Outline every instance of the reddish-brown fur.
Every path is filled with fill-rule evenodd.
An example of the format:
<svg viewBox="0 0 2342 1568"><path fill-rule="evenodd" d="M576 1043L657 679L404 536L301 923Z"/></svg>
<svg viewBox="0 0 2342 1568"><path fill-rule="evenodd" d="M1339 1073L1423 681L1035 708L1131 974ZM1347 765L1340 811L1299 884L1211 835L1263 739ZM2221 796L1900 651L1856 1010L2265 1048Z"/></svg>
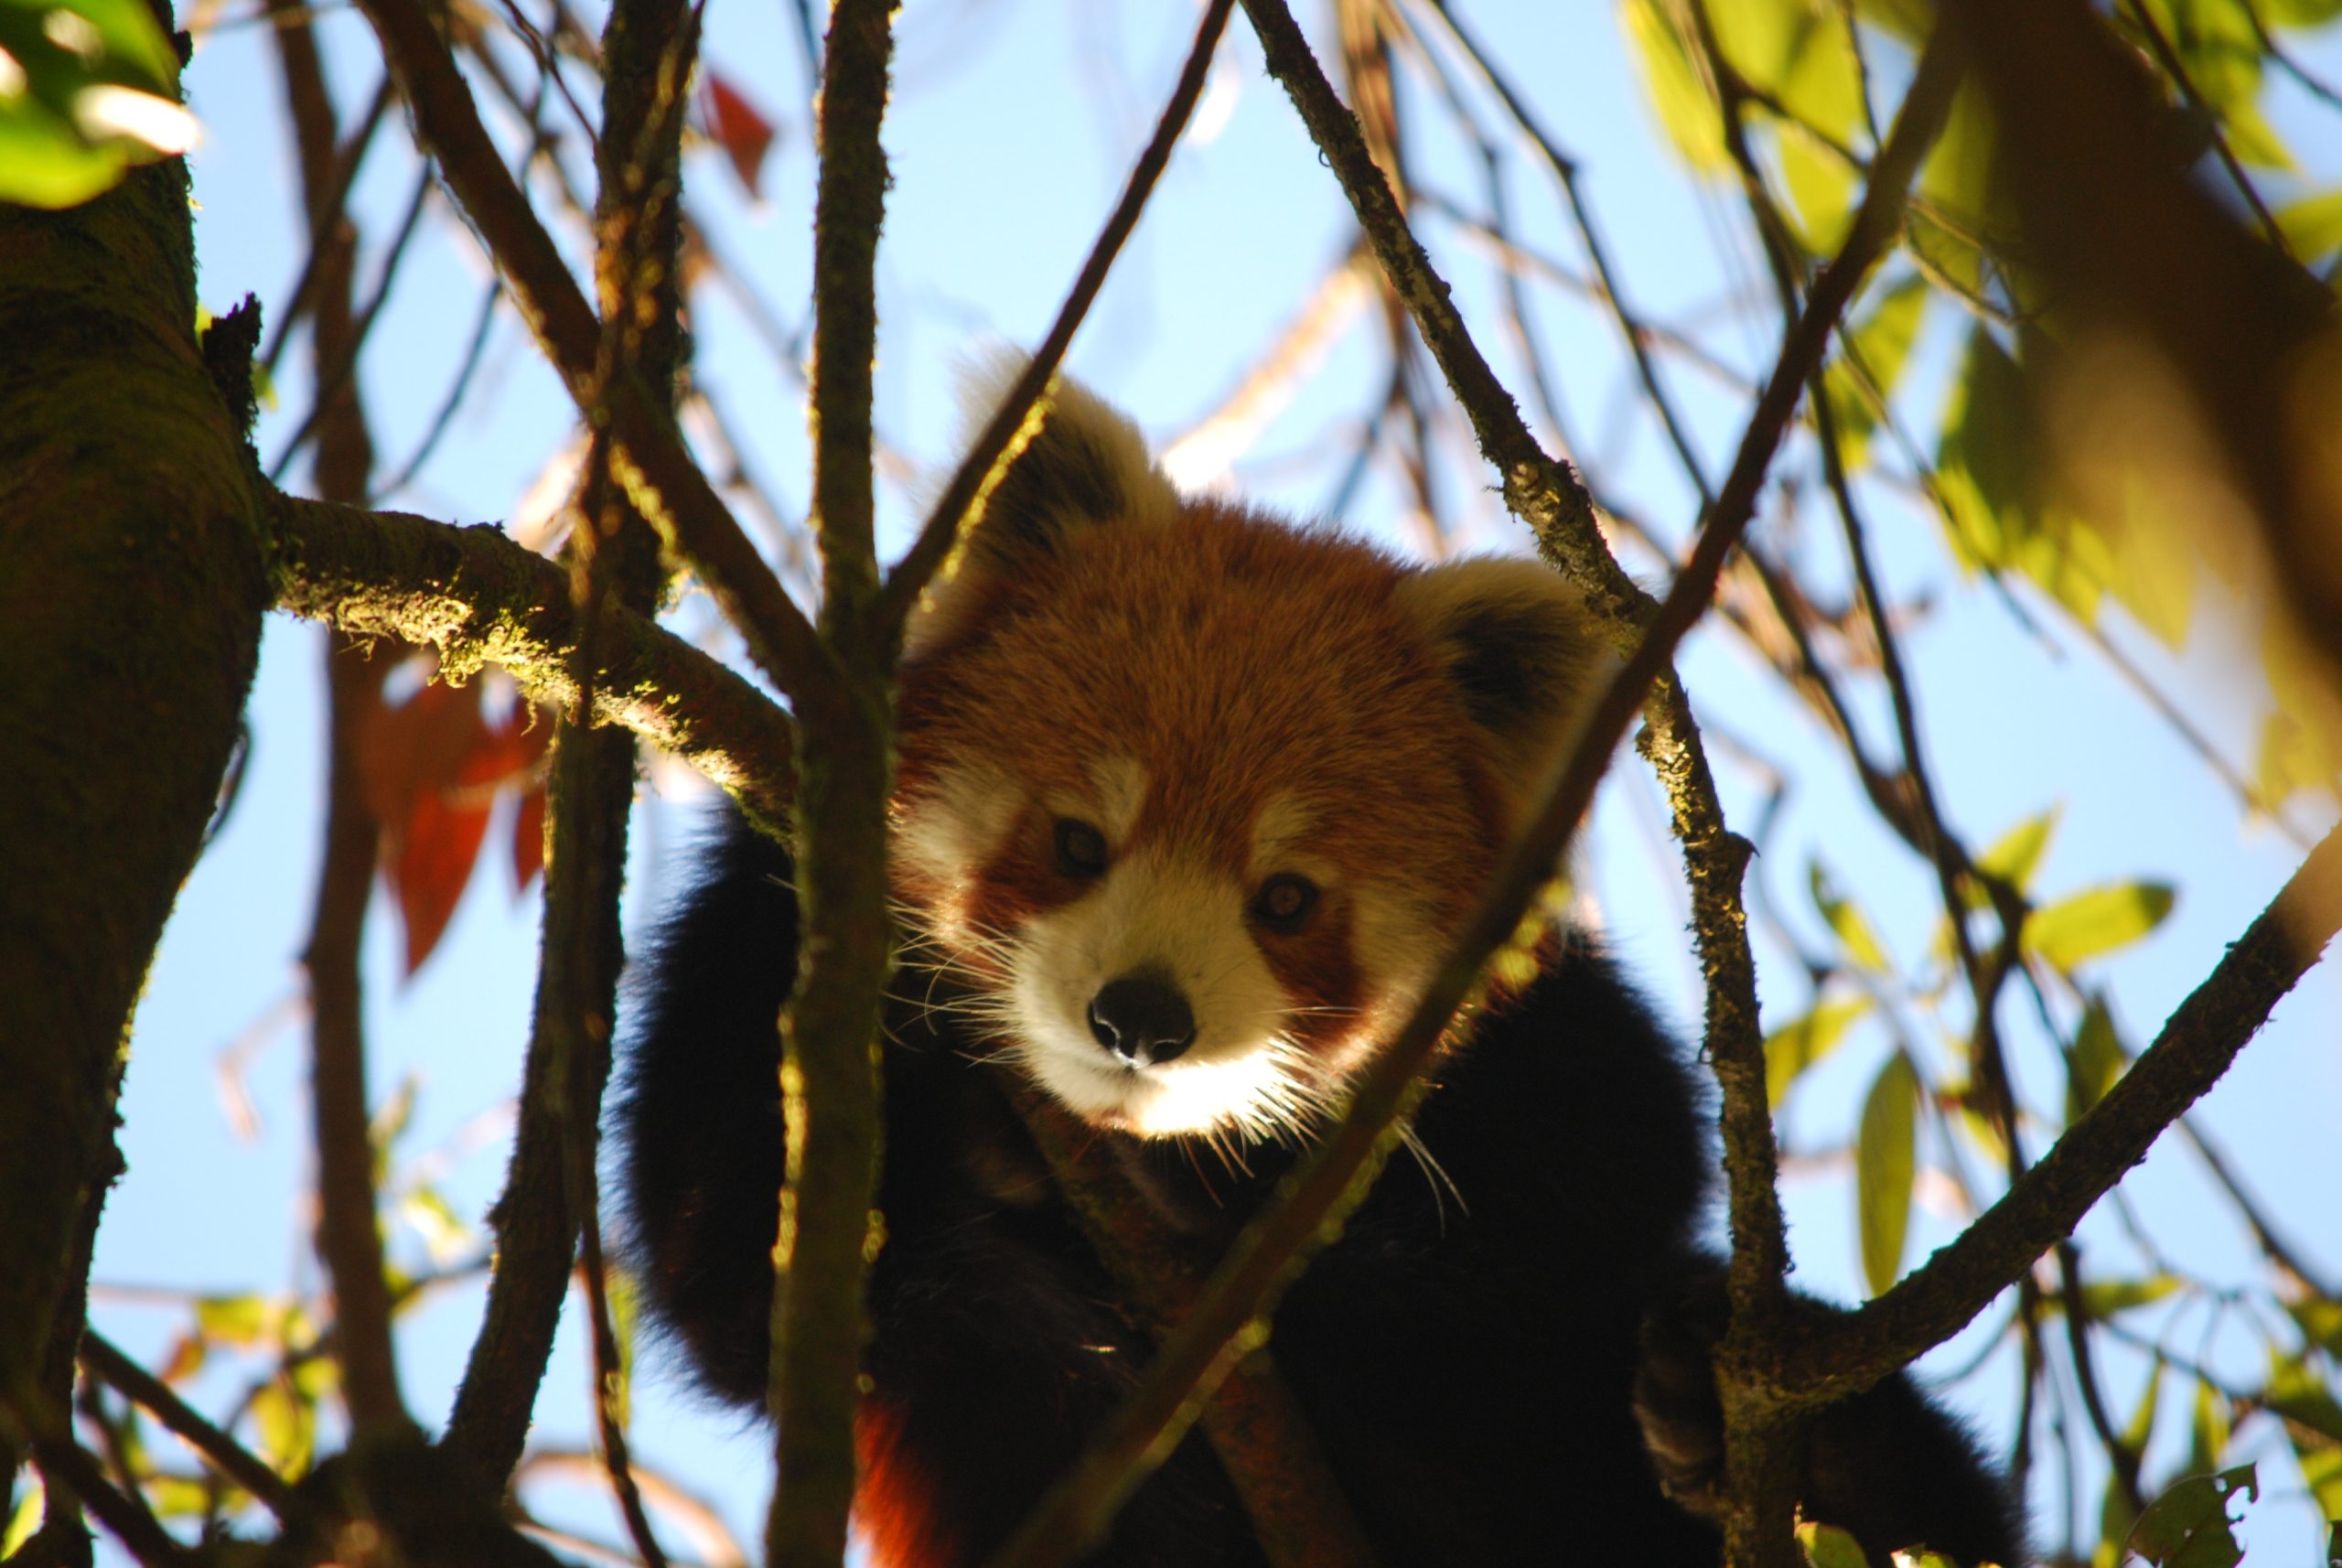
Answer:
<svg viewBox="0 0 2342 1568"><path fill-rule="evenodd" d="M1338 868L1342 884L1378 879L1418 901L1432 929L1453 929L1483 881L1501 838L1496 783L1423 635L1391 597L1408 570L1367 545L1323 531L1294 529L1234 507L1202 500L1176 520L1176 550L1161 527L1112 526L1080 531L1041 571L952 585L970 599L944 645L923 649L905 671L901 693L899 801L916 811L943 770L969 757L1016 759L1014 783L1027 799L1092 796L1091 768L1101 757L1130 757L1145 772L1147 789L1122 857L1160 845L1245 883L1257 819L1273 798L1285 797L1307 813L1306 854ZM1031 807L968 891L967 918L981 929L1003 930L1084 890L1051 866L1048 811ZM1359 992L1345 897L1335 896L1297 938L1262 941L1270 964L1301 1006L1349 1006Z"/></svg>

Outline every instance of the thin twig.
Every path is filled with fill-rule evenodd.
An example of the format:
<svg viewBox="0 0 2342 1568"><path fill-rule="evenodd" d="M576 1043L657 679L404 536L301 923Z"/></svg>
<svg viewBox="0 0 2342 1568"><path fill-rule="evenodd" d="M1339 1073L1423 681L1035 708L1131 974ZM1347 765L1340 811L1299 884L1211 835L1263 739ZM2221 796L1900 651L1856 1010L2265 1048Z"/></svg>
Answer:
<svg viewBox="0 0 2342 1568"><path fill-rule="evenodd" d="M80 1358L91 1371L155 1415L166 1428L183 1439L219 1472L255 1498L282 1520L286 1514L291 1493L286 1482L263 1462L197 1412L166 1384L94 1330L84 1330Z"/></svg>
<svg viewBox="0 0 2342 1568"><path fill-rule="evenodd" d="M390 479L378 486L369 499L369 505L377 505L398 495L412 482L448 432L483 359L505 286L500 276L491 280L478 308L466 350L438 407L414 449Z"/></svg>
<svg viewBox="0 0 2342 1568"><path fill-rule="evenodd" d="M143 1568L192 1568L196 1557L162 1527L142 1498L116 1488L107 1480L95 1458L69 1437L27 1422L34 1455L52 1487L52 1509L65 1500L54 1497L55 1491L65 1491L111 1532ZM25 1412L0 1405L0 1414L21 1419Z"/></svg>
<svg viewBox="0 0 2342 1568"><path fill-rule="evenodd" d="M1032 415L1169 158L1199 98L1234 0L1211 0L1166 107L1047 336L972 446L933 507L915 542L888 576L877 604L881 626L899 628L928 583L979 517L984 498L1037 426Z"/></svg>
<svg viewBox="0 0 2342 1568"><path fill-rule="evenodd" d="M2123 8L2146 38L2152 53L2207 124L2214 151L2235 188L2257 220L2267 242L2288 260L2299 263L2290 243L2237 157L2216 109L2201 92L2183 61L2150 10L2138 0L2124 0Z"/></svg>
<svg viewBox="0 0 2342 1568"><path fill-rule="evenodd" d="M1880 167L1895 177L1870 191L1843 249L1821 274L1746 428L1732 473L1692 553L1631 657L1605 689L1574 739L1561 778L1525 825L1416 1008L1355 1085L1350 1109L1295 1174L1280 1200L1241 1235L1140 1385L1064 1481L1051 1491L994 1561L996 1568L1043 1568L1068 1561L1100 1532L1123 1498L1192 1416L1197 1400L1227 1373L1240 1331L1268 1315L1282 1285L1365 1187L1419 1086L1419 1074L1488 958L1509 940L1574 833L1616 744L1711 596L1725 554L1749 521L1773 456L1839 314L1893 233L1897 195L1939 127L1957 73L1940 48L1926 59Z"/></svg>
<svg viewBox="0 0 2342 1568"><path fill-rule="evenodd" d="M346 637L334 637L326 649L328 707L327 822L312 922L302 957L311 1000L313 1133L317 1158L317 1246L333 1284L336 1359L353 1426L370 1435L409 1424L397 1381L368 1098L360 954L382 833L367 797L358 753L360 734L371 719L390 660L371 661ZM318 434L315 486L328 501L353 501L364 496L374 456L357 385L347 377L362 343L363 324L351 316L356 231L335 205L338 134L316 31L301 25L274 31L300 159L312 250L319 253L311 273L312 345L319 371L305 430Z"/></svg>
<svg viewBox="0 0 2342 1568"><path fill-rule="evenodd" d="M2175 1009L2154 1042L2036 1165L1962 1234L1885 1294L1784 1357L1773 1370L1780 1394L1804 1401L1838 1397L1868 1386L1961 1327L2036 1258L2063 1237L2175 1119L2214 1083L2342 925L2342 827L2326 835L2195 991Z"/></svg>
<svg viewBox="0 0 2342 1568"><path fill-rule="evenodd" d="M348 199L365 156L394 95L392 80L385 73L364 114L336 154L330 184L317 209L330 222L338 221L346 211ZM255 360L257 369L273 374L294 328L306 314L320 252L314 244L306 251L303 268L283 306L277 309L266 346ZM281 0L268 0L262 14L271 18L276 27L306 27L313 10Z"/></svg>

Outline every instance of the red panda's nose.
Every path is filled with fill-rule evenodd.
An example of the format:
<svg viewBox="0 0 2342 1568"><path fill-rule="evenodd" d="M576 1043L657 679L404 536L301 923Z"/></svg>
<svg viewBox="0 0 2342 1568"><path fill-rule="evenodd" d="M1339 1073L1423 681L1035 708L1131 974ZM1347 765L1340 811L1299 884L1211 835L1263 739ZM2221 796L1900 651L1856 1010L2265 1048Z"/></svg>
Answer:
<svg viewBox="0 0 2342 1568"><path fill-rule="evenodd" d="M1194 1042L1196 1026L1188 1003L1174 983L1157 973L1143 972L1112 981L1099 991L1088 1008L1091 1032L1100 1044L1132 1067L1143 1067L1176 1058Z"/></svg>

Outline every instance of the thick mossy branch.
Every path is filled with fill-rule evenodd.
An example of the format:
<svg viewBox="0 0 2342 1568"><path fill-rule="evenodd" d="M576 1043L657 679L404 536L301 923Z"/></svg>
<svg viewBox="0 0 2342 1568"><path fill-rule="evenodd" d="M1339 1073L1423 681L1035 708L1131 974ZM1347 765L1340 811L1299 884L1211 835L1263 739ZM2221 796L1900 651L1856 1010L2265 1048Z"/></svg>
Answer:
<svg viewBox="0 0 2342 1568"><path fill-rule="evenodd" d="M277 607L361 636L393 636L439 650L445 675L461 681L493 664L505 670L531 698L564 708L574 705L577 692L566 663L577 627L565 574L553 563L521 548L493 526L457 527L406 514L369 511L278 495L271 499ZM604 657L594 699L598 720L624 726L688 762L736 798L753 819L774 832L788 821L793 772L791 727L787 714L743 677L640 616L609 611L598 642Z"/></svg>
<svg viewBox="0 0 2342 1568"><path fill-rule="evenodd" d="M540 345L591 425L618 443L614 469L634 502L679 557L692 565L746 639L752 658L794 702L835 683L835 671L825 649L693 460L669 410L667 396L628 368L603 364L599 320L493 144L454 59L420 0L367 0L364 6L417 122L471 223L487 243Z"/></svg>

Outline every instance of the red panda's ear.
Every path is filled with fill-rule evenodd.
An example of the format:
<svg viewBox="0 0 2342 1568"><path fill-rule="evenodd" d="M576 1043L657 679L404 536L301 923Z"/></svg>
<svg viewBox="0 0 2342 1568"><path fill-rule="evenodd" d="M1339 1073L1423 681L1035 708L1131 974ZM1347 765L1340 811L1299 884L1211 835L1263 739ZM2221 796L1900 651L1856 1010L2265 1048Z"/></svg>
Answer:
<svg viewBox="0 0 2342 1568"><path fill-rule="evenodd" d="M1535 561L1514 557L1483 557L1460 560L1408 575L1394 592L1394 605L1415 623L1453 683L1465 714L1490 744L1492 769L1503 789L1514 823L1547 786L1579 710L1593 699L1614 658L1598 633L1578 591L1558 574Z"/></svg>
<svg viewBox="0 0 2342 1568"><path fill-rule="evenodd" d="M1054 557L1074 535L1091 528L1166 524L1177 517L1178 493L1155 464L1137 428L1127 418L1070 379L1059 377L1051 390L1044 422L988 496L982 517L952 567L929 591L926 627L914 630L913 643L932 639L959 600L993 574L1026 572ZM1029 362L1020 351L1002 351L973 365L963 374L962 391L969 442L997 409Z"/></svg>

